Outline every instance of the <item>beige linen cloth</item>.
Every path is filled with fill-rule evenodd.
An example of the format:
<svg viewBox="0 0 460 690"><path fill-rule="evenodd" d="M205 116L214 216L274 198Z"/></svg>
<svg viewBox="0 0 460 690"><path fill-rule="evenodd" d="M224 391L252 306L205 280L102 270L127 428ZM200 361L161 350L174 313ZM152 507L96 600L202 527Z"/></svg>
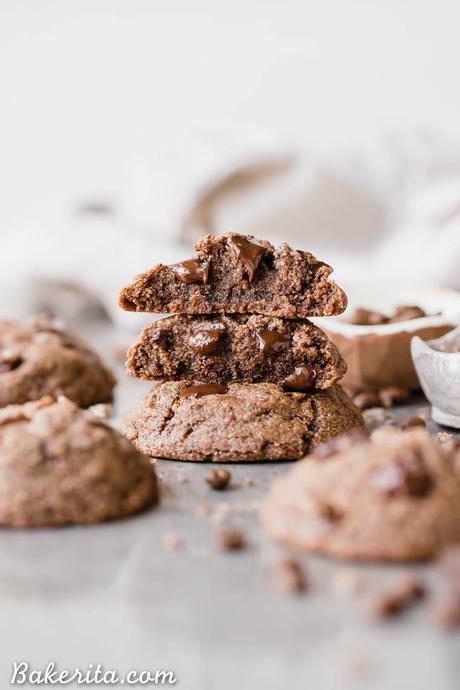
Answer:
<svg viewBox="0 0 460 690"><path fill-rule="evenodd" d="M0 237L1 315L23 314L47 306L68 317L69 304L62 304L63 284L75 287L74 308L79 310L79 299L88 300L88 294L102 305L112 320L138 331L140 321L118 310L115 298L120 287L134 275L159 261L170 262L191 255L193 243L202 233L232 231L247 233L276 242L285 241L312 252L335 267L335 277L347 286L353 282L373 279L447 285L460 289L460 144L426 133L387 135L373 141L334 149L289 141L271 133L208 132L165 137L134 167L114 204L116 213L105 218L81 217L54 227L29 227L3 232ZM78 294L81 287L87 291L85 295Z"/></svg>

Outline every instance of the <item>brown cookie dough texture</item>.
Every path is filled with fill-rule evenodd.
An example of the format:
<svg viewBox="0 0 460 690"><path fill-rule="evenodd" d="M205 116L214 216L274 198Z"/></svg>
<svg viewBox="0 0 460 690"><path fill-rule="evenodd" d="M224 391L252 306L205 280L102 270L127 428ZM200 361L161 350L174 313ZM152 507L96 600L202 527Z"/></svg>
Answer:
<svg viewBox="0 0 460 690"><path fill-rule="evenodd" d="M263 525L270 535L284 544L309 552L316 552L347 559L378 560L392 561L431 558L450 543L460 542L460 477L455 467L453 453L442 449L424 429L417 428L406 431L383 428L374 432L370 440L359 439L354 443L347 443L345 439L319 448L312 456L298 464L287 474L274 482L262 505L260 516Z"/></svg>
<svg viewBox="0 0 460 690"><path fill-rule="evenodd" d="M297 460L317 445L354 427L362 425L362 415L339 386L309 394L283 392L282 387L269 383L218 385L199 385L186 381L160 383L153 387L134 412L125 420L125 434L143 452L151 456L183 460L225 462L277 460Z"/></svg>
<svg viewBox="0 0 460 690"><path fill-rule="evenodd" d="M45 395L53 396L64 395L82 407L88 407L94 404L111 401L115 380L112 374L104 365L98 355L84 344L80 339L64 330L55 321L45 318L38 318L22 324L12 321L0 321L0 407L38 399Z"/></svg>
<svg viewBox="0 0 460 690"><path fill-rule="evenodd" d="M197 254L195 258L170 266L159 264L134 278L133 282L120 292L120 306L129 311L194 314L249 313L290 318L306 318L310 316L328 316L340 314L345 310L347 303L346 295L329 277L332 271L331 267L317 259L310 253L293 249L284 243L275 249L269 242L256 240L252 237L230 233L217 236L208 235L199 240L195 247Z"/></svg>
<svg viewBox="0 0 460 690"><path fill-rule="evenodd" d="M56 402L47 397L22 405L13 405L0 410L0 525L20 528L92 523L123 517L140 511L156 501L158 496L157 480L151 462L134 447L126 438L88 411L83 411L65 397Z"/></svg>
<svg viewBox="0 0 460 690"><path fill-rule="evenodd" d="M128 352L127 369L131 375L144 379L191 379L198 382L217 383L246 383L263 381L289 385L294 374L297 368L307 372L304 383L306 389L331 387L341 379L346 370L346 366L337 349L327 338L322 331L307 320L295 321L258 315L217 316L186 316L178 315L158 321L144 329L138 341Z"/></svg>

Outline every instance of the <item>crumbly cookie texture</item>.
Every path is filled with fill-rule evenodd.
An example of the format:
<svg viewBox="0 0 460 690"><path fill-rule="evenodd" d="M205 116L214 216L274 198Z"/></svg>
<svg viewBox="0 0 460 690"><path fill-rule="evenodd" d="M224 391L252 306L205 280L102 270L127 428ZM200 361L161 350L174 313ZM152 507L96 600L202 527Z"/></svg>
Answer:
<svg viewBox="0 0 460 690"><path fill-rule="evenodd" d="M460 477L454 466L454 454L441 448L423 428L403 431L386 427L375 431L369 440L358 438L354 443L338 442L326 452L320 447L309 459L297 464L289 473L274 482L262 505L260 515L262 523L271 536L287 545L309 552L316 552L347 559L399 561L431 558L451 543L460 542Z"/></svg>
<svg viewBox="0 0 460 690"><path fill-rule="evenodd" d="M138 512L155 502L158 497L158 487L154 469L149 459L143 455L122 435L90 412L79 409L74 403L62 397L56 403L48 396L38 401L6 407L0 411L0 525L21 528L93 523L119 518Z"/></svg>
<svg viewBox="0 0 460 690"><path fill-rule="evenodd" d="M346 366L337 349L328 339L322 331L307 320L296 321L258 315L212 316L189 316L177 315L156 322L144 329L137 342L128 352L127 370L131 375L144 379L189 379L211 383L247 383L263 381L282 384L291 389L304 390L329 388L340 380L346 371Z"/></svg>
<svg viewBox="0 0 460 690"><path fill-rule="evenodd" d="M53 396L64 395L82 407L88 407L94 404L110 402L116 381L109 369L104 365L98 355L78 338L65 330L54 320L46 318L37 318L21 324L13 321L0 321L0 407L12 404L18 404L38 399L45 395Z"/></svg>
<svg viewBox="0 0 460 690"><path fill-rule="evenodd" d="M226 462L276 460L297 460L317 445L354 427L362 425L362 415L339 386L309 394L284 392L280 386L268 383L219 385L215 384L202 385L187 381L157 383L140 403L139 408L125 420L125 433L143 453L153 456L180 460Z"/></svg>
<svg viewBox="0 0 460 690"><path fill-rule="evenodd" d="M333 269L307 252L294 250L284 243L275 249L269 242L257 240L253 237L230 233L217 236L206 235L195 245L197 257L171 266L159 264L134 278L133 282L121 291L119 301L122 308L129 311L196 314L249 313L290 318L306 318L312 316L329 316L343 313L348 302L345 293L329 277Z"/></svg>

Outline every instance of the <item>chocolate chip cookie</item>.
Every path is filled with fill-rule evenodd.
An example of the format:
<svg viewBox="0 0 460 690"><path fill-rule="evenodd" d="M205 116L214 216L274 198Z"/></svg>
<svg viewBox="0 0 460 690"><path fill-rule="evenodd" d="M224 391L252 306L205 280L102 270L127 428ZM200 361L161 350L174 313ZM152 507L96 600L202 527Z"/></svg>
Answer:
<svg viewBox="0 0 460 690"><path fill-rule="evenodd" d="M430 558L450 543L460 542L460 477L454 466L454 456L439 446L425 429L417 428L404 431L383 427L373 433L371 439L358 438L355 443L336 443L326 452L320 447L307 459L298 464L286 475L275 481L263 503L260 515L262 523L271 536L287 545L311 552L323 553L341 558L372 560L405 560Z"/></svg>
<svg viewBox="0 0 460 690"><path fill-rule="evenodd" d="M337 383L346 371L346 366L337 349L327 338L322 331L307 320L296 321L257 315L213 316L186 316L178 315L158 321L144 329L138 341L128 352L127 369L131 375L144 379L191 379L198 382L217 383L245 383L265 381L282 384L287 388L301 391L328 388Z"/></svg>
<svg viewBox="0 0 460 690"><path fill-rule="evenodd" d="M119 300L122 308L129 311L195 314L248 313L289 318L306 318L310 316L329 316L339 314L345 310L347 303L346 295L329 277L333 269L307 252L294 250L284 243L275 249L269 242L257 240L253 237L230 233L217 236L206 235L195 245L197 257L169 266L160 264L134 278L133 282L121 291Z"/></svg>
<svg viewBox="0 0 460 690"><path fill-rule="evenodd" d="M104 365L98 355L83 343L80 339L64 330L55 320L44 318L37 318L22 324L12 321L0 321L0 407L10 404L16 404L38 399L45 395L53 396L64 395L82 407L88 407L97 403L109 402L116 382L112 374Z"/></svg>
<svg viewBox="0 0 460 690"><path fill-rule="evenodd" d="M225 462L276 460L297 460L317 445L354 427L362 425L362 415L339 386L309 394L295 392L286 394L280 386L269 383L245 384L195 384L189 381L159 383L151 389L136 411L125 420L125 433L143 453L153 456L179 460Z"/></svg>
<svg viewBox="0 0 460 690"><path fill-rule="evenodd" d="M47 396L38 401L6 407L0 411L0 525L20 528L92 523L123 517L138 512L156 501L158 496L157 480L151 462L119 433L88 411L81 410L66 398L61 398L56 402Z"/></svg>

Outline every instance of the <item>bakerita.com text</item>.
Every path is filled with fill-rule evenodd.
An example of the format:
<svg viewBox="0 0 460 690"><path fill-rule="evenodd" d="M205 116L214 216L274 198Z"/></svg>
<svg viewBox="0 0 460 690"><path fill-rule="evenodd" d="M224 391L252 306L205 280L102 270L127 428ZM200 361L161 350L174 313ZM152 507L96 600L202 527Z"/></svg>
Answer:
<svg viewBox="0 0 460 690"><path fill-rule="evenodd" d="M177 679L173 671L167 670L130 670L123 674L115 669L104 669L101 664L90 664L84 669L77 668L71 669L59 669L55 662L51 661L43 668L33 668L27 661L14 661L9 685L68 685L72 684L83 685L101 685L105 686L128 685L176 685Z"/></svg>

